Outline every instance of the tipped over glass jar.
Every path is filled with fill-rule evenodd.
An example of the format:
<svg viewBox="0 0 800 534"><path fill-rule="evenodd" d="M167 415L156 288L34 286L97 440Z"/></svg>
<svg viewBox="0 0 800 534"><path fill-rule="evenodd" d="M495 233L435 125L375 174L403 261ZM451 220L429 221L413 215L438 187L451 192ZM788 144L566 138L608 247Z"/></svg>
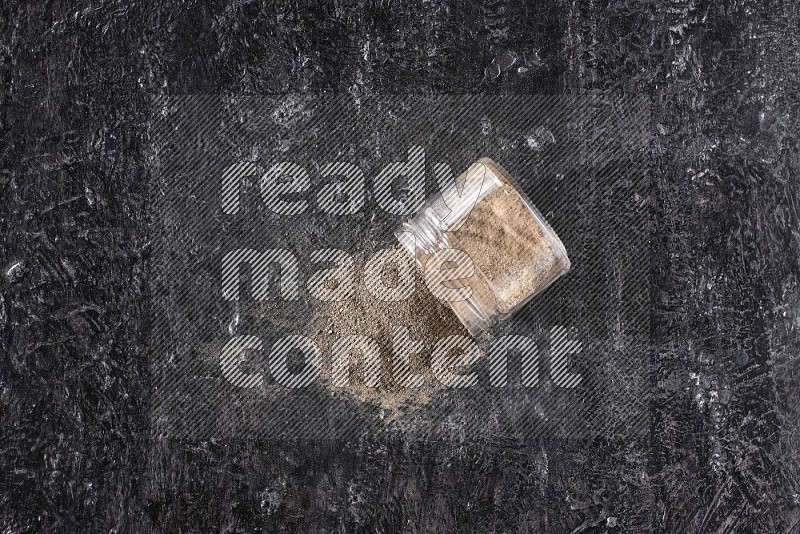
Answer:
<svg viewBox="0 0 800 534"><path fill-rule="evenodd" d="M446 301L471 335L476 336L489 329L498 321L504 320L569 270L571 265L564 245L542 215L503 168L492 160L484 156L438 193L428 198L420 211L396 230L395 234L401 244L415 259L431 292L441 300Z"/></svg>

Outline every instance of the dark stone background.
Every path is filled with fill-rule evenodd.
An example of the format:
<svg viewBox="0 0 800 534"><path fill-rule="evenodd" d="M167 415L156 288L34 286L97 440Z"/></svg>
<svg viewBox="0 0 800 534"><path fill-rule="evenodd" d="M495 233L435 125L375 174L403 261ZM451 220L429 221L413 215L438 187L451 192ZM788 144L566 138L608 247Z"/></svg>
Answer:
<svg viewBox="0 0 800 534"><path fill-rule="evenodd" d="M452 1L399 2L223 3L220 2L3 2L0 6L0 159L0 358L0 531L5 532L334 532L800 532L799 299L798 130L800 7L794 0L640 0L465 4ZM653 146L658 228L652 272L654 367L650 436L638 441L541 442L532 447L500 440L464 445L396 442L182 442L149 440L148 309L145 145L150 94L269 93L292 91L524 93L596 88L651 96L658 134Z"/></svg>

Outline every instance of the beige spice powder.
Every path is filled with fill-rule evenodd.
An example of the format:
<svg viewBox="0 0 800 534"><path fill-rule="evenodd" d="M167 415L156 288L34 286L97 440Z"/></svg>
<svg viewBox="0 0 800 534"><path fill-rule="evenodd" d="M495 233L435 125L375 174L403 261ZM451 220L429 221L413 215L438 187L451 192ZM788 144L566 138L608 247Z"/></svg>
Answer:
<svg viewBox="0 0 800 534"><path fill-rule="evenodd" d="M557 276L560 267L549 238L544 232L542 227L518 193L508 183L490 193L475 205L460 227L447 233L451 248L459 249L467 254L486 279L497 300L498 309L502 313L507 313Z"/></svg>
<svg viewBox="0 0 800 534"><path fill-rule="evenodd" d="M429 292L421 275L416 275L414 292L408 300L396 302L385 302L377 299L366 290L364 284L356 285L354 298L342 301L321 303L310 326L308 334L324 354L330 354L333 343L345 336L359 335L369 337L380 345L381 379L378 387L369 387L364 383L362 371L352 374L345 387L334 386L331 379L331 367L329 363L323 367L322 379L333 394L346 396L360 402L370 403L384 410L386 419L391 422L406 413L411 413L430 402L430 393L442 387L432 376L430 369L430 356L437 342L448 335L469 335L453 312ZM410 369L425 376L425 384L419 388L405 387L393 376L395 368L394 358L409 357L405 352L395 353L393 345L393 335L398 327L406 328L411 339L419 344L419 353L411 355Z"/></svg>
<svg viewBox="0 0 800 534"><path fill-rule="evenodd" d="M361 402L371 403L384 409L387 419L391 421L428 403L432 393L442 386L430 375L430 356L437 342L447 336L468 334L453 310L461 313L467 302L442 303L433 296L418 272L414 292L408 300L397 302L384 302L371 295L362 283L356 286L354 298L344 301L322 303L307 333L324 353L330 354L334 342L345 336L367 336L380 345L381 378L377 388L365 385L363 372L355 372L344 387L333 386L330 364L323 369L323 379L334 394L342 394ZM569 262L557 238L511 183L503 170L493 165L486 166L503 183L476 203L461 225L447 232L447 238L450 248L461 250L470 257L477 270L470 281L474 295L483 301L492 300L500 314L508 313L553 281L568 268ZM393 336L398 327L406 328L410 338L419 343L419 353L411 361L412 370L425 376L425 386L416 388L404 387L393 375L396 368L394 358L407 356L401 347L399 355L393 345ZM417 250L418 258L424 267L428 256ZM393 285L389 272L385 284ZM488 341L490 336L484 333L483 340Z"/></svg>

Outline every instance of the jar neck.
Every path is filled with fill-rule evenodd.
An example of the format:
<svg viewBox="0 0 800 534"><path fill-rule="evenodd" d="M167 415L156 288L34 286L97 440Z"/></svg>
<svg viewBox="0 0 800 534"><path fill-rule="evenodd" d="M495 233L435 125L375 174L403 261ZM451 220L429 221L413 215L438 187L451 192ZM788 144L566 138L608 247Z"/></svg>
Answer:
<svg viewBox="0 0 800 534"><path fill-rule="evenodd" d="M434 210L429 207L425 207L412 218L404 222L395 234L400 243L419 261L421 253L426 257L431 255L440 250L449 248L449 241L446 233L443 229L443 223Z"/></svg>

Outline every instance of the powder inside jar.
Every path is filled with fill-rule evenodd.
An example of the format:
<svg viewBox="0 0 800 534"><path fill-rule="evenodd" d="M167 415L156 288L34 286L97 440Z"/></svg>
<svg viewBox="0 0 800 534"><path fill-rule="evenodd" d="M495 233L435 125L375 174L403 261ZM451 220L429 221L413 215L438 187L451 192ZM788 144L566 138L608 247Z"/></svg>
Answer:
<svg viewBox="0 0 800 534"><path fill-rule="evenodd" d="M448 233L451 248L458 249L466 253L486 279L497 301L498 308L501 313L508 313L553 280L560 273L561 267L547 232L516 191L508 183L490 193L476 204L460 227Z"/></svg>
<svg viewBox="0 0 800 534"><path fill-rule="evenodd" d="M436 285L445 269L464 268L460 261L426 271L429 259L440 251L459 250L468 256L473 268L471 276L457 284L468 283L471 291L463 300L449 300L450 307L473 336L488 330L493 323L506 317L569 270L570 264L566 251L559 238L505 170L489 158L481 158L440 193L428 199L423 209L396 231L397 239L416 259L427 280L433 280Z"/></svg>

